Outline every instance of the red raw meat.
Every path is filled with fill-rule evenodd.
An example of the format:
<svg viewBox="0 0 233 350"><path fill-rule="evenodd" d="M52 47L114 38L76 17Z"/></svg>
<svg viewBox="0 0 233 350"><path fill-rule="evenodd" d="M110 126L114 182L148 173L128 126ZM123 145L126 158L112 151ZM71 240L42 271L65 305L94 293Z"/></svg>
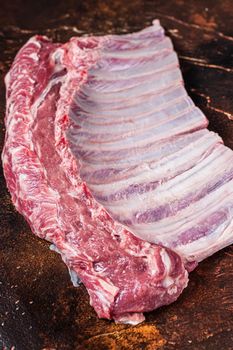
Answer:
<svg viewBox="0 0 233 350"><path fill-rule="evenodd" d="M53 243L54 249L58 251L69 268L75 284L77 275L85 285L90 296L90 301L99 317L113 319L117 322L136 324L144 320L143 312L152 310L162 305L173 302L187 285L188 275L180 256L166 248L143 241L135 237L123 226L112 219L102 206L95 201L79 174L79 166L69 148L66 137L66 132L69 122L64 105L64 99L67 107L70 101L69 92L70 87L63 83L69 80L70 73L57 61L60 45L53 44L44 37L37 36L29 40L19 52L6 78L7 94L5 147L2 155L4 171L8 187L17 210L24 215L36 235ZM80 66L81 71L73 81L77 84L81 84L80 78L86 74Z"/></svg>

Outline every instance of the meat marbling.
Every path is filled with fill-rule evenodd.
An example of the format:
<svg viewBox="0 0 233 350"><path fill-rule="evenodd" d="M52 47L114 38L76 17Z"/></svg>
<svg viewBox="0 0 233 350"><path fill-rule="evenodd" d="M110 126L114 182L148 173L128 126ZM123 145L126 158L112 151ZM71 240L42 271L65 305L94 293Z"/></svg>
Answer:
<svg viewBox="0 0 233 350"><path fill-rule="evenodd" d="M207 121L185 92L176 54L158 21L154 21L152 26L137 33L117 36L73 38L66 44L53 44L45 37L37 36L30 39L18 53L6 78L7 95L5 144L2 155L4 171L8 187L17 210L24 215L36 235L51 242L69 268L76 286L78 276L87 288L92 305L99 316L120 322L136 324L144 320L143 313L176 300L188 282L188 271L195 267L197 262L226 245L232 243L231 216L232 152L222 144L220 137L206 129Z"/></svg>

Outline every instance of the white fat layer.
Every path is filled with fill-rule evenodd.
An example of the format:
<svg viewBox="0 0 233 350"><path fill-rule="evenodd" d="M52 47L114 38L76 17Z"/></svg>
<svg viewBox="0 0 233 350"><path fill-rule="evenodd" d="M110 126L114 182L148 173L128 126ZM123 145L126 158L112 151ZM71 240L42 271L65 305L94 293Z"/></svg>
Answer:
<svg viewBox="0 0 233 350"><path fill-rule="evenodd" d="M188 260L191 261L195 260L199 262L218 251L229 245L233 244L233 238L232 234L233 230L233 222L232 218L233 214L233 210L232 205L229 211L228 219L222 224L212 233L207 236L203 237L188 244L179 246L174 249L177 253L184 257Z"/></svg>
<svg viewBox="0 0 233 350"><path fill-rule="evenodd" d="M74 146L77 142L77 145L73 148L77 147L77 150L81 150L84 154L83 159L85 162L85 155L86 153L88 162L88 155L93 153L96 154L96 160L92 159L92 163L98 163L98 155L101 163L101 152L110 152L114 155L115 151L117 159L117 152L126 152L131 149L135 149L135 145L146 148L147 147L154 143L160 143L165 141L177 135L189 132L190 128L198 128L205 127L206 123L205 119L198 109L196 108L189 114L187 114L183 117L179 117L174 121L170 121L166 122L158 127L154 127L151 129L145 131L145 133L133 135L133 134L121 140L109 141L100 144L98 140L94 142L87 144L81 145L76 137L70 133L70 138ZM103 161L103 169L107 168Z"/></svg>
<svg viewBox="0 0 233 350"><path fill-rule="evenodd" d="M167 274L169 274L171 267L171 262L170 258L165 249L161 249L160 254L162 260L165 268L166 268Z"/></svg>
<svg viewBox="0 0 233 350"><path fill-rule="evenodd" d="M204 197L200 200L192 203L184 209L179 211L175 216L165 218L157 222L152 223L148 224L138 225L133 225L132 231L139 234L139 235L143 234L145 239L153 242L165 238L167 243L169 242L169 236L170 234L172 239L176 237L176 239L178 234L197 225L197 223L202 221L210 215L216 211L222 210L225 206L226 209L230 204L231 208L232 206L229 201L233 194L233 181L230 181Z"/></svg>
<svg viewBox="0 0 233 350"><path fill-rule="evenodd" d="M107 313L109 312L109 307L111 306L111 302L110 300L106 298L105 293L104 293L100 291L95 291L95 294L101 302L101 306L106 314Z"/></svg>
<svg viewBox="0 0 233 350"><path fill-rule="evenodd" d="M152 181L159 180L164 177L171 176L179 169L181 170L188 164L194 164L198 162L201 158L205 156L206 152L217 143L222 141L217 134L211 133L210 135L207 130L202 130L206 132L195 140L190 139L189 143L174 153L165 157L161 153L161 158L149 163L144 163L140 164L140 160L138 158L138 162L141 168L141 171L136 171L136 174L132 173L129 177L119 181L113 181L109 183L103 184L90 185L90 187L93 191L93 193L98 194L110 195L117 192L122 190L133 184L148 183ZM126 200L119 200L113 203L116 205L121 205ZM189 157L185 156L188 152ZM173 166L175 161L176 167ZM105 204L108 205L108 202Z"/></svg>
<svg viewBox="0 0 233 350"><path fill-rule="evenodd" d="M99 282L101 286L102 286L104 290L108 292L110 294L114 296L116 295L119 290L117 287L112 284L108 283L102 279L100 277Z"/></svg>
<svg viewBox="0 0 233 350"><path fill-rule="evenodd" d="M32 53L28 56L31 58L35 61L39 61L39 59L38 55L34 52L35 53Z"/></svg>
<svg viewBox="0 0 233 350"><path fill-rule="evenodd" d="M103 54L104 57L125 58L133 59L137 59L138 58L143 59L143 57L148 57L155 54L156 53L161 53L161 50L165 49L170 50L172 49L172 44L170 38L166 37L164 37L164 38L154 45L154 47L144 47L139 49L129 50L125 50L113 51L115 52L105 50Z"/></svg>
<svg viewBox="0 0 233 350"><path fill-rule="evenodd" d="M166 276L163 281L162 283L165 288L167 288L174 284L174 281L171 277L167 276Z"/></svg>
<svg viewBox="0 0 233 350"><path fill-rule="evenodd" d="M146 94L154 94L158 91L162 90L165 85L171 86L167 82L182 81L182 77L180 71L173 67L167 71L163 71L158 73L154 76L150 76L146 81L142 81L141 84L137 84L128 88L126 84L124 91L115 91L111 92L110 87L108 93L101 93L96 90L93 91L84 87L81 92L88 94L87 104L89 100L96 102L97 110L99 105L100 108L104 107L100 104L111 103L124 103L128 104L128 99L132 99L136 100L136 98ZM82 104L83 98L79 97L76 104L80 105L79 100ZM164 76L166 75L166 81ZM84 109L85 111L85 104Z"/></svg>
<svg viewBox="0 0 233 350"><path fill-rule="evenodd" d="M34 35L33 37L32 37L28 40L27 44L32 43L40 49L41 48L41 44ZM42 38L48 39L44 36Z"/></svg>
<svg viewBox="0 0 233 350"><path fill-rule="evenodd" d="M211 153L211 154L197 163L192 168L164 183L154 190L137 196L136 200L134 198L122 201L118 207L117 202L106 206L110 212L114 213L115 217L119 217L119 220L124 219L131 219L137 212L139 215L145 211L151 209L177 201L181 200L187 196L191 197L193 192L194 194L197 189L200 190L206 188L208 189L208 184L212 182L215 179L221 179L226 171L229 171L232 167L233 154L229 149L221 145ZM213 174L210 179L208 174ZM216 162L218 162L218 166L216 170ZM173 166L176 166L175 162Z"/></svg>
<svg viewBox="0 0 233 350"><path fill-rule="evenodd" d="M4 80L5 82L5 83L7 90L10 83L11 79L11 75L10 70L5 76Z"/></svg>

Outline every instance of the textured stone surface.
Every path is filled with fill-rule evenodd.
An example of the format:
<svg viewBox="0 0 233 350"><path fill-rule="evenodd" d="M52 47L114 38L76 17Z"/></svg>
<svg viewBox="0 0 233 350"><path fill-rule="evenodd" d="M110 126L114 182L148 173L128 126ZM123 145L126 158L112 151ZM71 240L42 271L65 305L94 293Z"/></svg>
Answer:
<svg viewBox="0 0 233 350"><path fill-rule="evenodd" d="M1 200L0 213L1 224L0 229L0 347L8 350L15 346L15 350L69 350L73 349L110 350L187 350L207 350L233 349L233 248L229 247L203 262L190 276L190 284L176 303L147 314L145 323L133 328L98 319L89 304L88 297L84 287L74 288L71 284L67 270L57 254L48 249L48 244L33 236L27 224L21 216L14 210L1 173L0 196ZM5 106L4 85L2 79L9 68L16 53L29 37L37 33L45 34L55 40L64 41L73 35L116 33L124 33L140 29L150 24L152 19L159 18L172 39L179 56L186 87L196 103L204 112L210 121L210 128L222 136L226 144L233 149L233 97L232 93L233 63L233 4L231 0L217 1L208 0L134 1L100 1L56 0L50 1L6 0L1 2L0 19L0 125L1 129L0 140L3 146L4 132L3 120Z"/></svg>

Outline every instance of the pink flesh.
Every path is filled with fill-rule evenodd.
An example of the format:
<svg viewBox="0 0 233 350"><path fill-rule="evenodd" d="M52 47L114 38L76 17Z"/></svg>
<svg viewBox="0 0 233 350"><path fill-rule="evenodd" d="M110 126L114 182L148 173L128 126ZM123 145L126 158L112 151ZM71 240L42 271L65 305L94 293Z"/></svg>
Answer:
<svg viewBox="0 0 233 350"><path fill-rule="evenodd" d="M177 254L168 249L140 240L111 218L100 204L95 201L86 186L80 178L78 164L69 149L65 133L68 126L67 116L61 107L66 96L64 92L66 73L63 68L56 66L54 53L58 46L50 43L45 37L34 37L19 52L6 79L7 91L6 136L2 159L8 187L17 210L25 216L35 234L53 243L72 273L77 274L88 290L91 302L99 317L112 318L117 322L136 324L144 320L142 313L172 302L177 298L187 284L188 276L181 259Z"/></svg>

